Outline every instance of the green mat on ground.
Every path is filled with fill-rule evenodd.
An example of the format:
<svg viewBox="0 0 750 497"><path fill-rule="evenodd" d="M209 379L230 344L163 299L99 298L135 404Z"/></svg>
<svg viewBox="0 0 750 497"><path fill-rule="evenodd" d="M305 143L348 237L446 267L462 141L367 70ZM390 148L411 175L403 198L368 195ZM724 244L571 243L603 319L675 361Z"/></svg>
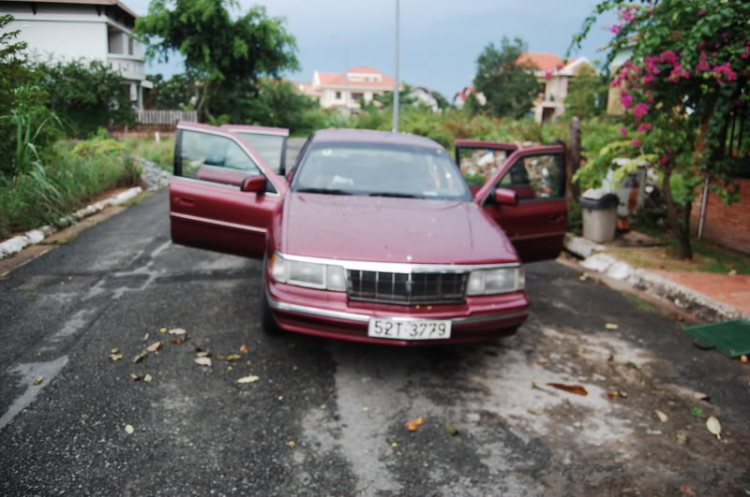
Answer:
<svg viewBox="0 0 750 497"><path fill-rule="evenodd" d="M750 321L738 319L716 323L688 327L684 328L684 331L698 340L704 345L716 348L720 352L725 355L733 358L738 357L744 354L750 354Z"/></svg>

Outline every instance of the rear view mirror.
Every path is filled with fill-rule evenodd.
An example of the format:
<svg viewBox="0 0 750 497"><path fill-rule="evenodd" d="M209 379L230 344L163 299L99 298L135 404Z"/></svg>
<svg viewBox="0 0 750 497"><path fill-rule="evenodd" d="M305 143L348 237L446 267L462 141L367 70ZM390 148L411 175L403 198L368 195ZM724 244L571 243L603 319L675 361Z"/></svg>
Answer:
<svg viewBox="0 0 750 497"><path fill-rule="evenodd" d="M496 203L500 205L504 205L513 206L518 205L518 199L517 192L509 189L501 188L497 188L494 192L494 198Z"/></svg>
<svg viewBox="0 0 750 497"><path fill-rule="evenodd" d="M265 191L266 187L266 179L263 175L258 175L245 178L242 182L241 187L241 191L246 192L253 192L260 193Z"/></svg>

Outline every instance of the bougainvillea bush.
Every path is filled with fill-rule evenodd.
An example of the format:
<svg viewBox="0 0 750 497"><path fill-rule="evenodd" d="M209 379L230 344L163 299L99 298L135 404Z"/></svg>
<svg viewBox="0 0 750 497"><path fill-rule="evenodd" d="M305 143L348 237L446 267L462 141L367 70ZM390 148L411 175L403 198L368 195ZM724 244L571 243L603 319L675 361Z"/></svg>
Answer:
<svg viewBox="0 0 750 497"><path fill-rule="evenodd" d="M609 28L613 34L608 61L612 62L617 55L630 53L630 57L615 69L611 85L621 88L621 101L630 119L630 125L622 129L623 140L618 148L629 148L631 157L649 160L659 168L663 177L662 187L670 223L680 240L681 257L690 258L689 220L691 203L696 198L706 174L710 174L713 189L727 202L735 200L737 192L728 175L736 148L729 140L733 136L730 129L733 119L748 121L750 98L750 2L735 0L663 0L632 2L606 0L598 4L593 14L586 19L581 32L574 36L572 48L577 47L602 15L616 10L618 22ZM674 179L688 188L681 202L675 200L671 186Z"/></svg>

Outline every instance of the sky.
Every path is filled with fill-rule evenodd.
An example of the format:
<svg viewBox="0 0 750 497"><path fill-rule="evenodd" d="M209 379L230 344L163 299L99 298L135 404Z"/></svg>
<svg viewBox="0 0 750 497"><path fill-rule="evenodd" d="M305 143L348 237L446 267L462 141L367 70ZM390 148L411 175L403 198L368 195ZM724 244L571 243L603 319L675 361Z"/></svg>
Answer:
<svg viewBox="0 0 750 497"><path fill-rule="evenodd" d="M530 51L551 52L564 56L573 34L577 33L585 17L591 13L597 2L591 0L401 0L400 80L411 85L424 86L440 92L449 98L471 82L475 73L476 59L484 47L491 42L498 45L503 36L511 38L520 37L527 43ZM241 8L246 9L257 4L265 5L270 16L285 18L286 29L296 37L301 72L284 74L287 79L310 82L314 71L343 72L345 68L360 65L372 66L388 74L395 74L395 0L274 0L268 3L240 0ZM572 55L584 55L593 61L605 59L605 54L599 50L613 35L606 30L606 24L614 24L611 16L608 20L593 28L581 50ZM167 75L181 72L181 62L176 58L167 63L148 63L147 74L160 73ZM147 13L149 0L124 0L125 4L141 16Z"/></svg>

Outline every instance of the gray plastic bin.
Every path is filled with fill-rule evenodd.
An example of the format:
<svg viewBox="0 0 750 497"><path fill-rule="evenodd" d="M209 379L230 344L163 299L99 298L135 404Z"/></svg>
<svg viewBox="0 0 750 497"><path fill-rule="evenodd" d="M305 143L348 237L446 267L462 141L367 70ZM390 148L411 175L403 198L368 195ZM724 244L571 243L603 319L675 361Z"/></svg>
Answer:
<svg viewBox="0 0 750 497"><path fill-rule="evenodd" d="M583 213L583 233L584 237L597 243L605 243L613 240L615 237L617 217L617 210L619 202L617 195L599 190L589 190L583 194L581 201L581 205Z"/></svg>

